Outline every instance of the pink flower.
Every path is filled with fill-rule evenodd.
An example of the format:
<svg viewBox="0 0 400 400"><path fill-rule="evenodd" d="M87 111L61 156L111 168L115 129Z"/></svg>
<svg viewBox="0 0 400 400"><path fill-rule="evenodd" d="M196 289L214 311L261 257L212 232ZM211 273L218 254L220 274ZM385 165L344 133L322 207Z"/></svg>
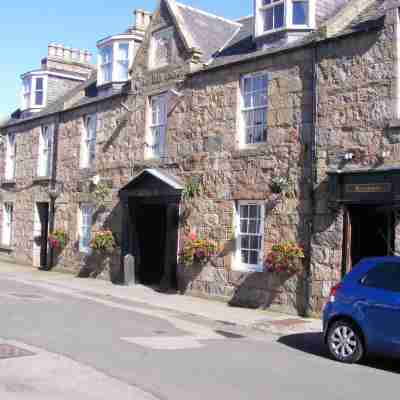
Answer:
<svg viewBox="0 0 400 400"><path fill-rule="evenodd" d="M193 241L197 240L197 236L195 232L192 232L190 235L190 239Z"/></svg>

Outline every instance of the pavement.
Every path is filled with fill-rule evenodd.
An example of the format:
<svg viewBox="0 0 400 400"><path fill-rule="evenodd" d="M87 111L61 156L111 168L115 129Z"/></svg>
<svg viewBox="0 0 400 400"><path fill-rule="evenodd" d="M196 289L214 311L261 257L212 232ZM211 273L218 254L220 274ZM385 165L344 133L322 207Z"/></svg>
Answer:
<svg viewBox="0 0 400 400"><path fill-rule="evenodd" d="M42 271L30 267L8 263L0 261L0 274L9 274L17 276L19 280L26 282L32 281L45 287L51 285L71 290L79 290L98 295L128 300L158 308L176 311L184 314L193 315L216 321L221 321L229 325L233 325L260 330L278 335L283 335L308 332L321 332L321 319L308 319L267 310L257 310L244 308L232 307L223 302L194 297L168 293L161 293L149 287L141 285L125 286L115 285L108 281L83 278L78 278L71 274L49 271Z"/></svg>
<svg viewBox="0 0 400 400"><path fill-rule="evenodd" d="M286 315L262 311L232 308L222 303L172 294L161 294L143 286L126 287L115 286L105 281L75 278L71 275L42 271L0 262L0 400L108 400L113 397L122 400L190 400L218 399L241 400L246 399L263 400L267 397L283 400L323 398L327 400L342 400L352 398L375 400L384 393L388 396L397 394L400 365L399 361L367 359L360 365L344 365L330 360L323 342L318 320L306 320Z"/></svg>

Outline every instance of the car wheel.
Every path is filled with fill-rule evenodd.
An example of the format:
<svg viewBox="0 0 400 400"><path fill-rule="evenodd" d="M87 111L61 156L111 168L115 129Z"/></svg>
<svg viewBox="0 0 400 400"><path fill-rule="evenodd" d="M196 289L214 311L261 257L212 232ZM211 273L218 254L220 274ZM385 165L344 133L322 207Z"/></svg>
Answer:
<svg viewBox="0 0 400 400"><path fill-rule="evenodd" d="M329 330L327 338L327 342L331 355L338 361L346 363L356 363L364 356L364 347L362 339L358 329L350 322L345 320L340 320L333 323Z"/></svg>

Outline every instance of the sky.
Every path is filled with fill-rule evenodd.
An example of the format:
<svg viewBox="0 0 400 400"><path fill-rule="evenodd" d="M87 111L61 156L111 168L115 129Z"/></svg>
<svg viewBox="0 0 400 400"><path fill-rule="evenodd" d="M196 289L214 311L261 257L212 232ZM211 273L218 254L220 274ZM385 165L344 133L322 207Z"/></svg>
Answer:
<svg viewBox="0 0 400 400"><path fill-rule="evenodd" d="M138 8L153 11L157 5L157 0L95 0L71 0L65 1L43 0L20 0L15 2L9 1L2 1L0 16L0 120L20 106L21 81L20 75L31 70L39 68L41 60L47 55L47 45L52 42L75 48L88 49L94 54L93 62L95 60L96 42L100 39L112 34L123 32L127 27L133 24L133 11ZM253 0L181 0L180 2L226 18L234 19L251 14Z"/></svg>

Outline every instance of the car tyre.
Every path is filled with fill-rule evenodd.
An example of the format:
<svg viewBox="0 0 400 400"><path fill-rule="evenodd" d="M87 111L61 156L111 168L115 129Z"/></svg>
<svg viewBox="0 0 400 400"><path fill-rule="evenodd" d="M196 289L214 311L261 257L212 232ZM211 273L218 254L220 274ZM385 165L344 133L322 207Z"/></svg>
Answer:
<svg viewBox="0 0 400 400"><path fill-rule="evenodd" d="M346 320L337 320L330 326L327 337L327 344L331 355L338 361L350 364L359 362L362 358L365 350L362 336L358 328L352 323Z"/></svg>

